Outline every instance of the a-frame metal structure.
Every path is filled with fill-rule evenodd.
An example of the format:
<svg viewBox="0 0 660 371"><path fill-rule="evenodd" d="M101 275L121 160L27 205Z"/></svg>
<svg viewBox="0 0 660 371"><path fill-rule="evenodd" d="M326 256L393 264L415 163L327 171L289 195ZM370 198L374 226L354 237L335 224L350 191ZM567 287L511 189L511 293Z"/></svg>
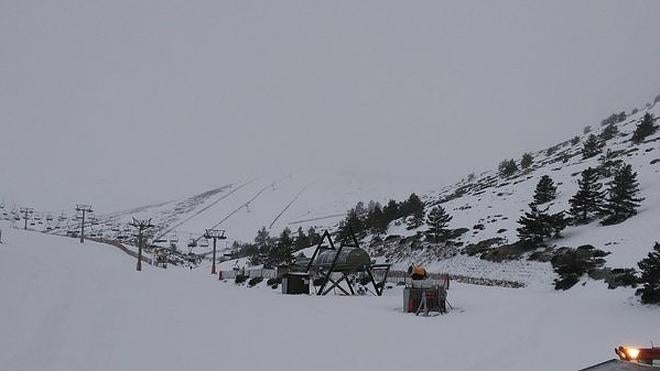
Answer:
<svg viewBox="0 0 660 371"><path fill-rule="evenodd" d="M320 285L316 292L317 295L326 295L336 288L346 295L355 295L355 291L351 279L360 273L364 273L369 277L369 282L373 287L373 292L367 288L367 291L378 296L382 295L390 268L390 264L376 264L369 262L368 264L348 265L338 266L338 260L345 247L352 248L360 248L359 243L352 230L350 232L352 244L341 243L339 247L336 247L329 232L326 230L323 235L306 267L305 272L313 276L322 276L322 280ZM336 251L331 266L320 265L314 261L322 251ZM376 273L382 273L382 278L377 282L375 278ZM337 281L333 277L333 273L338 273L342 275ZM342 281L346 282L349 291L340 285ZM327 239L329 248L323 245Z"/></svg>

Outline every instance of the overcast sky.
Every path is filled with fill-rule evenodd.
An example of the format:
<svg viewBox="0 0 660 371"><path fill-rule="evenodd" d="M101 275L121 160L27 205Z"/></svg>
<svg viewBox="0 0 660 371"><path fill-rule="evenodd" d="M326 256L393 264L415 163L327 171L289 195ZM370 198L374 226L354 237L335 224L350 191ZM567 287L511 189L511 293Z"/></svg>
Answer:
<svg viewBox="0 0 660 371"><path fill-rule="evenodd" d="M546 147L578 133L585 124L596 124L611 112L644 105L660 92L660 1L366 1L81 1L0 1L0 198L17 204L52 209L65 208L82 199L114 209L177 197L268 172L295 172L326 167L336 174L390 184L444 185L472 171L492 168L503 158Z"/></svg>

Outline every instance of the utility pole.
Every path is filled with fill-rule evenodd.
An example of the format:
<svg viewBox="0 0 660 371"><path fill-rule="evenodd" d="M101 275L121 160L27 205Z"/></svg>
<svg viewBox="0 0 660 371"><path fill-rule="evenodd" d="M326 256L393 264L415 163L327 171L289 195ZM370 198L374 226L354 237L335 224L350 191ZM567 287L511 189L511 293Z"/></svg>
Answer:
<svg viewBox="0 0 660 371"><path fill-rule="evenodd" d="M138 220L133 217L133 221L130 225L138 230L138 257L136 269L137 271L141 271L142 264L142 255L143 235L144 231L154 227L151 223L151 219L145 220Z"/></svg>
<svg viewBox="0 0 660 371"><path fill-rule="evenodd" d="M23 215L24 223L24 230L27 230L27 223L29 215L30 215L33 213L34 209L32 208L20 208L20 213L24 214Z"/></svg>
<svg viewBox="0 0 660 371"><path fill-rule="evenodd" d="M91 205L83 204L78 204L76 207L76 211L81 212L82 212L81 230L80 235L80 243L84 243L84 234L85 216L87 212L92 212L92 210Z"/></svg>
<svg viewBox="0 0 660 371"><path fill-rule="evenodd" d="M215 229L206 229L204 236L206 239L213 238L213 249L212 260L213 258L212 265L211 274L216 275L216 245L218 239L223 240L227 238L225 234L225 230Z"/></svg>

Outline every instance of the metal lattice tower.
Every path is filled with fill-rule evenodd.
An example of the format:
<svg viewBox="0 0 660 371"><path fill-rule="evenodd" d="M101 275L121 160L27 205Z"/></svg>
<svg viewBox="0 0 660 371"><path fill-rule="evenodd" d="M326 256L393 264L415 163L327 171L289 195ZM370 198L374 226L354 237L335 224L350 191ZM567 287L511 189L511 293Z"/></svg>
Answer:
<svg viewBox="0 0 660 371"><path fill-rule="evenodd" d="M137 271L141 271L142 263L142 256L143 236L145 231L154 227L155 226L151 223L151 219L145 220L139 220L133 217L133 221L129 225L137 229L138 231L138 257L136 269Z"/></svg>
<svg viewBox="0 0 660 371"><path fill-rule="evenodd" d="M77 204L75 210L82 213L81 227L80 238L80 243L84 243L84 231L85 219L86 213L91 212L92 212L92 208L91 205L87 204Z"/></svg>
<svg viewBox="0 0 660 371"><path fill-rule="evenodd" d="M225 230L217 229L206 229L204 236L206 239L213 238L213 246L212 263L211 274L215 275L217 273L216 268L216 245L218 239L222 240L227 239L225 234Z"/></svg>

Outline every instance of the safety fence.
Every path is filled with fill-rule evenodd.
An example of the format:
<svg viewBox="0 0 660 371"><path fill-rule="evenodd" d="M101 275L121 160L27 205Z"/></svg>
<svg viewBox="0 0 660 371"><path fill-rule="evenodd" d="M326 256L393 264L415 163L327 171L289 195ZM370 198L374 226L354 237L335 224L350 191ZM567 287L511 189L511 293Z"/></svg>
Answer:
<svg viewBox="0 0 660 371"><path fill-rule="evenodd" d="M520 288L526 286L520 282L505 280L452 274L438 273L429 273L428 278L429 282L448 287L448 280L464 283L485 286L493 286L515 288ZM251 278L256 277L262 277L265 279L277 278L277 270L273 269L242 269L240 270L226 270L221 272L223 279L233 279L240 274ZM403 284L410 280L407 271L388 271L386 282L393 284ZM383 277L383 273L379 272L374 272L374 278L379 282Z"/></svg>

